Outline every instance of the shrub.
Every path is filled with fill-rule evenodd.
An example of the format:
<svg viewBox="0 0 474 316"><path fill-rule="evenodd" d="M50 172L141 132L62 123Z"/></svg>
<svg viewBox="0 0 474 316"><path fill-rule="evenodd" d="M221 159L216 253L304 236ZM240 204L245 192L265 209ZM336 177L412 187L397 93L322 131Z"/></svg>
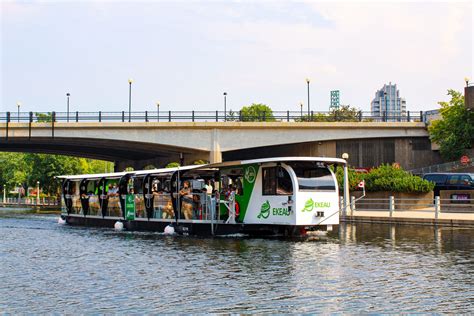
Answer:
<svg viewBox="0 0 474 316"><path fill-rule="evenodd" d="M364 174L355 172L353 169L349 169L349 184L350 190L358 190L357 186L360 181L365 180L365 187L367 191L385 191L411 193L423 193L432 191L434 187L434 183L423 179L417 176L414 176L402 169L394 167L390 165L382 165L377 168L372 169L369 173ZM338 168L337 177L340 188L342 189L343 185L343 172L342 168Z"/></svg>

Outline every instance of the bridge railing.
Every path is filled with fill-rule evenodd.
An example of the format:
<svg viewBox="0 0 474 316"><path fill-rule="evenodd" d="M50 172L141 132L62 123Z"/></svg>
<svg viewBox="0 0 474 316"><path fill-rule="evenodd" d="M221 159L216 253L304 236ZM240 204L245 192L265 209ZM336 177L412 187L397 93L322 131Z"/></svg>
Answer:
<svg viewBox="0 0 474 316"><path fill-rule="evenodd" d="M111 112L82 112L77 111L73 112L0 112L0 123L10 123L59 122L63 123L67 122L71 123L84 122L253 122L257 121L264 122L280 121L281 122L425 122L425 116L423 111L408 111L404 113L397 112L377 113L360 111L351 113L320 111L303 112L299 111L283 111L263 112L248 114L237 111L140 111L129 112L127 111Z"/></svg>

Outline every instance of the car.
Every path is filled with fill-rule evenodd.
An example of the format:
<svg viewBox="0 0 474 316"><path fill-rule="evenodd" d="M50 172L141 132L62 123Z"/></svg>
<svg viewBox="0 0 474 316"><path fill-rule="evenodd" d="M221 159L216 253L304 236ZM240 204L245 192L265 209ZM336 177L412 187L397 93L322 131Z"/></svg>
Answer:
<svg viewBox="0 0 474 316"><path fill-rule="evenodd" d="M435 196L439 196L441 190L474 190L474 173L428 173L423 176L423 180L427 180L435 183L434 194Z"/></svg>

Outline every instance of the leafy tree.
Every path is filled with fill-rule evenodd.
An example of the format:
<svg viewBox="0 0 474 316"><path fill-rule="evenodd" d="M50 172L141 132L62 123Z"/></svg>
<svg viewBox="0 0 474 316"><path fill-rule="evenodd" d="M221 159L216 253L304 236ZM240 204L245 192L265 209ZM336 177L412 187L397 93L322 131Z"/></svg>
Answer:
<svg viewBox="0 0 474 316"><path fill-rule="evenodd" d="M27 181L27 176L30 170L30 166L25 163L24 158L25 154L19 153L0 153L0 180L2 187L6 187L8 191L18 187L19 184L24 185Z"/></svg>
<svg viewBox="0 0 474 316"><path fill-rule="evenodd" d="M353 122L359 121L359 114L360 110L356 108L349 105L343 105L336 109L332 109L331 113L329 115L332 121Z"/></svg>
<svg viewBox="0 0 474 316"><path fill-rule="evenodd" d="M270 122L275 121L275 119L273 115L273 110L268 106L264 104L258 103L259 104L254 103L249 106L246 106L242 107L241 112L241 121L265 121Z"/></svg>
<svg viewBox="0 0 474 316"><path fill-rule="evenodd" d="M52 113L50 112L46 113L42 113L36 112L35 114L37 118L37 122L51 122L52 120Z"/></svg>
<svg viewBox="0 0 474 316"><path fill-rule="evenodd" d="M466 150L471 148L474 140L474 112L468 110L464 104L464 98L460 92L450 89L447 94L451 96L450 102L438 102L441 106L440 112L442 119L432 121L428 129L431 141L437 143L440 147L440 153L444 159L451 160L457 159L461 156L466 153Z"/></svg>
<svg viewBox="0 0 474 316"><path fill-rule="evenodd" d="M35 185L36 181L40 181L44 193L53 195L57 193L60 187L60 182L54 177L61 175L68 175L81 173L80 165L78 162L78 158L58 155L36 154L26 154L24 160L31 168L28 173L28 183L31 185Z"/></svg>
<svg viewBox="0 0 474 316"><path fill-rule="evenodd" d="M354 122L359 121L359 114L360 110L356 108L349 105L342 105L337 109L333 109L328 113L314 113L311 115L306 114L299 118L295 119L296 122Z"/></svg>

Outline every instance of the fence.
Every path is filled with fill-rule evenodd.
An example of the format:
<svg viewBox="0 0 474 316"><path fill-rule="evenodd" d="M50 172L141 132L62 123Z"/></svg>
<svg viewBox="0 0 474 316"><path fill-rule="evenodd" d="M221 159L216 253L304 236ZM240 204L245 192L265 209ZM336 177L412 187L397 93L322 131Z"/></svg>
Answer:
<svg viewBox="0 0 474 316"><path fill-rule="evenodd" d="M433 214L436 219L440 213L469 213L474 214L474 199L462 199L458 200L450 199L441 199L438 195L433 199L414 199L400 198L396 199L393 195L388 198L365 198L357 200L354 196L352 196L350 202L347 215L353 216L355 212L360 211L369 212L387 212L388 217L393 217L394 212L401 212L407 215L411 213L417 212L420 216ZM340 206L343 210L343 201L341 196Z"/></svg>
<svg viewBox="0 0 474 316"><path fill-rule="evenodd" d="M423 175L427 173L438 172L451 172L457 170L462 170L462 169L474 166L474 160L471 159L468 163L461 163L459 160L430 166L411 170L408 171L415 175Z"/></svg>
<svg viewBox="0 0 474 316"><path fill-rule="evenodd" d="M15 122L19 123L48 122L68 122L72 123L76 122L214 122L245 122L258 121L303 122L413 122L425 122L425 116L422 111L408 111L405 113L383 113L382 115L371 112L340 113L336 112L318 111L303 112L299 111L274 111L270 113L262 112L252 115L246 115L240 111L158 111L150 111L130 112L126 111L116 112L77 112L0 112L0 122L4 122L8 123Z"/></svg>
<svg viewBox="0 0 474 316"><path fill-rule="evenodd" d="M27 198L29 197L25 198L5 198L5 200L4 201L1 197L0 200L0 206L13 206L30 207L35 206L33 207L39 206L37 207L44 206L58 206L60 205L58 200L54 197L42 198L38 199L35 197Z"/></svg>

